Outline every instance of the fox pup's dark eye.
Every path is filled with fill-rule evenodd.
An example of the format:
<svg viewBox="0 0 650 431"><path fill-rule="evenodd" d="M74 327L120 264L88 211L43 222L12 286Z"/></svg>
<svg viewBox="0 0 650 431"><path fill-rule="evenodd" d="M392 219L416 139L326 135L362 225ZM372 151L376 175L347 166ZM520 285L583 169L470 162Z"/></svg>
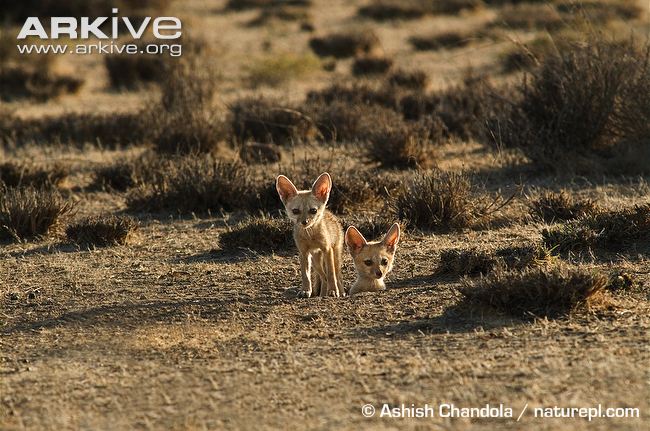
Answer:
<svg viewBox="0 0 650 431"><path fill-rule="evenodd" d="M386 258L383 258L381 261L381 265L384 266L386 266L388 262Z"/></svg>
<svg viewBox="0 0 650 431"><path fill-rule="evenodd" d="M300 209L296 208L294 208L293 210L292 208L292 213L296 215L300 213Z"/></svg>
<svg viewBox="0 0 650 431"><path fill-rule="evenodd" d="M317 212L317 208L311 208L309 211L310 214L316 214Z"/></svg>
<svg viewBox="0 0 650 431"><path fill-rule="evenodd" d="M371 266L372 264L372 260L368 259L366 260L364 260L364 264L367 266Z"/></svg>

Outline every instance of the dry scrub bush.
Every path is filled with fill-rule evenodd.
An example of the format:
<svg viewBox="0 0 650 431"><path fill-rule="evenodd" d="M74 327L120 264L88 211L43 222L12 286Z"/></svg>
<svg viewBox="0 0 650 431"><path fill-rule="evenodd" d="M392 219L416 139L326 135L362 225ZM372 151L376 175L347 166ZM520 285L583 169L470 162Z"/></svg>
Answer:
<svg viewBox="0 0 650 431"><path fill-rule="evenodd" d="M499 249L492 253L488 251L475 248L465 250L453 249L445 250L441 253L439 263L436 272L440 274L466 275L470 276L485 275L498 270L519 270L549 262L551 258L550 250L536 244L511 247Z"/></svg>
<svg viewBox="0 0 650 431"><path fill-rule="evenodd" d="M277 7L282 5L293 6L299 6L306 7L311 5L311 0L228 0L225 6L225 10L231 10L238 11L252 9Z"/></svg>
<svg viewBox="0 0 650 431"><path fill-rule="evenodd" d="M597 205L594 201L588 199L584 200L577 200L565 190L558 192L544 192L541 196L529 203L531 215L538 219L547 222L565 221L595 214L599 209Z"/></svg>
<svg viewBox="0 0 650 431"><path fill-rule="evenodd" d="M179 153L184 154L196 152L203 153L215 151L217 146L225 137L224 126L212 104L213 98L217 85L215 72L205 56L205 46L197 42L189 41L194 50L184 54L182 59L171 64L167 72L166 79L161 83L162 93L161 104L154 106L148 115L154 126L153 142L156 148L162 152L174 154Z"/></svg>
<svg viewBox="0 0 650 431"><path fill-rule="evenodd" d="M263 143L274 143L280 145L289 145L308 142L318 137L318 131L311 117L292 106L288 106L274 100L255 98L244 98L233 103L230 107L230 114L229 123L235 138L241 142L251 139Z"/></svg>
<svg viewBox="0 0 650 431"><path fill-rule="evenodd" d="M168 162L166 159L158 157L152 151L148 151L134 159L117 160L111 164L102 166L95 170L94 175L94 187L122 192L138 185L146 184L154 180L157 176L164 175Z"/></svg>
<svg viewBox="0 0 650 431"><path fill-rule="evenodd" d="M409 120L416 120L428 117L439 118L445 126L447 135L457 137L464 140L472 138L482 138L485 134L485 122L501 109L502 102L496 98L494 88L490 82L484 78L468 75L462 84L443 91L428 94L424 93L414 93L406 95L399 102L401 110L405 118Z"/></svg>
<svg viewBox="0 0 650 431"><path fill-rule="evenodd" d="M419 19L427 15L438 14L455 14L459 13L463 10L473 10L482 5L482 0L448 0L442 1L420 0L376 0L371 3L358 9L358 15L378 21Z"/></svg>
<svg viewBox="0 0 650 431"><path fill-rule="evenodd" d="M94 246L101 247L115 245L125 245L138 227L138 222L132 218L123 216L109 215L111 216L96 216L88 217L67 226L65 232L68 240L81 246L90 247Z"/></svg>
<svg viewBox="0 0 650 431"><path fill-rule="evenodd" d="M51 188L20 187L16 188L2 186L0 190L0 240L6 240L11 239L20 241L45 236L57 227L61 219L72 211L73 204L64 200L58 192Z"/></svg>
<svg viewBox="0 0 650 431"><path fill-rule="evenodd" d="M557 170L580 170L586 167L593 171L595 165L606 169L627 153L629 163L625 171L646 171L650 165L644 155L648 155L648 143L650 139L650 110L647 103L650 99L650 81L649 44L640 50L634 41L614 42L598 39L587 45L576 46L547 57L543 65L522 83L510 99L509 107L489 121L489 126L494 142L499 145L521 148L530 159L541 167ZM636 153L636 159L628 157Z"/></svg>
<svg viewBox="0 0 650 431"><path fill-rule="evenodd" d="M49 116L33 119L21 119L13 117L5 124L0 126L0 141L14 145L22 145L35 142L59 143L80 146L87 144L98 144L105 147L113 148L119 146L140 144L146 141L148 133L143 125L144 121L142 112L130 113L90 114L69 113L58 116Z"/></svg>
<svg viewBox="0 0 650 431"><path fill-rule="evenodd" d="M164 57L160 55L140 54L136 55L120 54L112 54L104 57L104 61L108 74L110 83L113 88L120 89L134 90L142 87L143 85L151 83L160 83L164 78L166 74L166 65ZM142 50L145 44L152 44L152 41L138 43L138 51Z"/></svg>
<svg viewBox="0 0 650 431"><path fill-rule="evenodd" d="M309 22L311 18L308 8L302 5L274 4L274 5L263 7L255 18L248 22L248 25L252 27L267 25L271 24L277 21L284 22L292 22L296 21Z"/></svg>
<svg viewBox="0 0 650 431"><path fill-rule="evenodd" d="M223 233L219 237L219 245L222 250L232 251L240 249L251 250L262 253L274 252L287 250L293 247L292 225L290 221L285 218L254 218L243 222Z"/></svg>
<svg viewBox="0 0 650 431"><path fill-rule="evenodd" d="M356 58L355 59L352 68L352 73L354 76L375 75L381 75L387 73L394 63L393 59L382 56L361 56Z"/></svg>
<svg viewBox="0 0 650 431"><path fill-rule="evenodd" d="M638 241L650 239L650 203L616 211L601 212L572 221L552 228L544 229L542 233L543 240L548 247L562 251L575 251L586 250L600 247L608 249L623 249Z"/></svg>
<svg viewBox="0 0 650 431"><path fill-rule="evenodd" d="M491 199L484 197L477 196L477 186L473 184L469 176L464 173L449 173L435 170L417 173L412 180L403 186L391 203L393 212L396 217L420 229L444 231L468 228L474 226L477 222L485 219L507 204L510 200L502 201L498 197Z"/></svg>
<svg viewBox="0 0 650 431"><path fill-rule="evenodd" d="M316 55L323 57L328 57L343 58L372 53L380 50L380 41L376 34L370 30L360 31L341 33L334 33L319 37L314 37L309 41L309 45Z"/></svg>
<svg viewBox="0 0 650 431"><path fill-rule="evenodd" d="M55 165L49 168L27 163L5 162L0 165L0 183L8 187L31 186L37 187L52 186L58 186L68 177L69 171L61 165Z"/></svg>
<svg viewBox="0 0 650 431"><path fill-rule="evenodd" d="M432 167L435 163L436 157L431 135L432 130L441 130L441 125L436 126L421 122L407 122L400 119L396 121L378 123L368 133L369 144L366 148L366 155L371 161L376 162L383 168L391 168L404 169L421 167L422 168Z"/></svg>
<svg viewBox="0 0 650 431"><path fill-rule="evenodd" d="M430 36L414 36L409 39L410 44L417 50L424 51L430 50L451 49L464 47L471 41L472 37L468 34L454 31L450 31Z"/></svg>
<svg viewBox="0 0 650 431"><path fill-rule="evenodd" d="M0 65L0 99L9 101L17 99L30 98L43 102L67 94L75 94L80 90L84 82L84 79L57 73L51 70L50 62L46 61L40 61L33 64Z"/></svg>
<svg viewBox="0 0 650 431"><path fill-rule="evenodd" d="M469 304L489 306L499 311L521 318L534 318L541 317L556 318L568 315L574 312L604 308L610 304L605 288L609 277L585 269L571 268L565 265L555 265L528 269L521 271L496 271L483 278L465 281L461 291Z"/></svg>
<svg viewBox="0 0 650 431"><path fill-rule="evenodd" d="M207 155L190 155L182 157L175 157L162 162L160 170L148 182L133 189L127 194L127 205L131 211L157 211L166 210L182 213L245 210L252 212L265 211L278 205L275 197L262 193L265 189L263 184L255 181L246 167L238 163L215 160Z"/></svg>
<svg viewBox="0 0 650 431"><path fill-rule="evenodd" d="M388 83L393 86L401 87L412 90L425 90L429 82L429 78L425 71L417 70L409 70L399 69L388 76Z"/></svg>

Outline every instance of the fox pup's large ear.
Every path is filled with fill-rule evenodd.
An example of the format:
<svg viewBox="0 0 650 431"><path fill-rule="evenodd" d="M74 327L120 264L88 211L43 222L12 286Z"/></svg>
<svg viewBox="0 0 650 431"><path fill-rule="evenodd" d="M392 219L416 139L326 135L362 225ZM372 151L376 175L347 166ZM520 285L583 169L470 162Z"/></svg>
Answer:
<svg viewBox="0 0 650 431"><path fill-rule="evenodd" d="M354 226L350 226L346 231L345 236L345 242L348 247L353 254L358 254L365 245L367 245L367 241L359 231Z"/></svg>
<svg viewBox="0 0 650 431"><path fill-rule="evenodd" d="M398 223L394 223L389 230L383 239L382 242L390 251L394 251L400 238L400 228Z"/></svg>
<svg viewBox="0 0 650 431"><path fill-rule="evenodd" d="M276 189L283 203L285 203L291 198L296 196L298 192L297 188L294 185L287 177L283 175L279 175L276 180Z"/></svg>
<svg viewBox="0 0 650 431"><path fill-rule="evenodd" d="M312 194L323 203L327 203L332 186L332 181L330 175L326 172L320 175L313 184L312 189Z"/></svg>

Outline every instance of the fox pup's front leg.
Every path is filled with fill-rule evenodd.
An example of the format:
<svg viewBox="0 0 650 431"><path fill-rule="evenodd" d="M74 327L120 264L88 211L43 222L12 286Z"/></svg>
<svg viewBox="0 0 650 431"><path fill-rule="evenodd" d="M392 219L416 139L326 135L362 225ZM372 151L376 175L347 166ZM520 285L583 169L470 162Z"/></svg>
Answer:
<svg viewBox="0 0 650 431"><path fill-rule="evenodd" d="M311 270L312 258L311 253L299 251L300 266L302 281L302 289L298 295L299 297L310 298L312 294Z"/></svg>

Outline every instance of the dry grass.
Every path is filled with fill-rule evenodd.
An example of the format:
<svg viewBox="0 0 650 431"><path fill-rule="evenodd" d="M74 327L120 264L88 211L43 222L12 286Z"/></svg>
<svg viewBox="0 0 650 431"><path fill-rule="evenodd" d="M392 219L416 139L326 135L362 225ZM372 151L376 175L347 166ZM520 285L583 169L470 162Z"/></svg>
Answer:
<svg viewBox="0 0 650 431"><path fill-rule="evenodd" d="M387 78L390 85L406 88L412 90L425 90L429 83L429 78L426 72L419 70L410 70L398 69Z"/></svg>
<svg viewBox="0 0 650 431"><path fill-rule="evenodd" d="M265 211L278 206L277 197L270 194L260 194L260 190L265 190L262 185L254 183L250 172L240 163L220 161L208 156L189 155L182 157L173 157L160 164L159 170L149 181L130 191L127 195L127 205L131 211L146 211L150 212L169 211L185 214L194 212L199 213L241 210L247 210L252 212Z"/></svg>
<svg viewBox="0 0 650 431"><path fill-rule="evenodd" d="M521 4L509 5L502 8L494 24L508 28L525 30L542 29L549 31L554 31L570 25L568 21L569 17L559 13L553 4L547 3L534 4L522 3Z"/></svg>
<svg viewBox="0 0 650 431"><path fill-rule="evenodd" d="M393 59L382 56L362 56L357 58L356 57L352 66L352 73L354 76L377 75L381 75L387 73L394 63Z"/></svg>
<svg viewBox="0 0 650 431"><path fill-rule="evenodd" d="M466 173L444 172L437 169L425 172L417 173L412 180L403 186L392 203L393 210L396 217L404 221L408 221L412 226L427 230L445 231L463 229L471 227L480 220L486 218L499 208L496 198L488 202L485 198L477 196L477 187Z"/></svg>
<svg viewBox="0 0 650 431"><path fill-rule="evenodd" d="M454 49L463 47L469 44L473 38L470 34L454 31L450 31L430 36L412 36L409 40L410 43L416 50L423 51L446 49Z"/></svg>
<svg viewBox="0 0 650 431"><path fill-rule="evenodd" d="M31 98L42 102L68 94L75 94L80 90L84 82L82 79L71 76L58 74L48 70L48 67L43 68L43 64L38 64L33 68L29 66L0 66L0 99L8 101L25 98Z"/></svg>
<svg viewBox="0 0 650 431"><path fill-rule="evenodd" d="M294 247L294 243L292 234L293 229L290 221L284 218L254 218L241 223L227 231L219 235L219 245L222 250L230 252L241 250L250 250L261 253L268 253L272 252L285 251Z"/></svg>
<svg viewBox="0 0 650 431"><path fill-rule="evenodd" d="M310 117L294 107L275 100L251 97L238 100L230 105L230 126L236 139L241 142L252 139L258 142L282 145L289 145L311 141L318 136L318 131L313 121Z"/></svg>
<svg viewBox="0 0 650 431"><path fill-rule="evenodd" d="M486 275L494 271L507 270L519 270L547 263L552 259L550 251L539 244L506 247L492 252L475 248L463 250L459 249L453 249L443 250L440 255L440 260L436 272L440 274L451 274L459 276L467 276Z"/></svg>
<svg viewBox="0 0 650 431"><path fill-rule="evenodd" d="M160 83L165 79L167 67L163 57L159 55L153 55L143 54L137 55L116 54L103 57L108 74L110 83L113 88L119 89L136 90L147 84L154 83ZM138 46L138 51L142 50L145 43L140 43ZM154 43L147 40L146 44Z"/></svg>
<svg viewBox="0 0 650 431"><path fill-rule="evenodd" d="M0 163L0 183L8 187L32 186L36 187L53 186L58 186L68 177L69 172L63 165L57 164L49 168L33 164L13 162Z"/></svg>
<svg viewBox="0 0 650 431"><path fill-rule="evenodd" d="M522 271L497 271L484 278L465 281L461 292L470 304L486 305L513 316L524 318L559 318L578 311L603 309L610 305L605 289L609 277L585 269L571 268L565 265L555 266L534 268Z"/></svg>
<svg viewBox="0 0 650 431"><path fill-rule="evenodd" d="M45 236L57 228L61 220L73 210L73 203L64 200L58 192L50 188L18 187L20 188L2 187L0 191L0 240L16 240L21 241Z"/></svg>
<svg viewBox="0 0 650 431"><path fill-rule="evenodd" d="M562 251L577 251L603 247L609 249L627 249L636 242L650 238L650 203L616 211L600 212L555 227L542 230L542 236L547 246Z"/></svg>
<svg viewBox="0 0 650 431"><path fill-rule="evenodd" d="M546 168L568 170L593 169L593 163L607 167L607 159L621 152L619 143L629 141L638 142L640 136L647 136L647 109L635 101L648 99L650 90L644 85L650 80L650 67L646 49L639 51L633 39L620 43L614 43L599 39L586 46L578 46L547 58L542 67L520 86L518 95L513 96L512 106L490 123L493 136L500 145L520 148L538 165ZM642 170L646 160L637 160L637 168ZM641 121L630 124L630 117ZM584 161L577 163L582 158L590 161L586 166Z"/></svg>
<svg viewBox="0 0 650 431"><path fill-rule="evenodd" d="M441 130L435 127L428 128L426 123L411 123L401 120L393 123L382 122L370 131L368 137L370 144L365 154L371 161L379 163L380 168L390 168L405 169L418 167L429 168L435 164L436 157L430 134L434 130Z"/></svg>
<svg viewBox="0 0 650 431"><path fill-rule="evenodd" d="M240 158L243 162L248 164L269 163L275 163L281 161L281 154L282 154L277 146L273 144L249 142L248 143L242 144L238 153Z"/></svg>
<svg viewBox="0 0 650 431"><path fill-rule="evenodd" d="M334 33L319 37L314 37L309 41L309 45L316 55L323 57L345 58L360 55L375 53L380 49L380 40L374 32L369 30L364 31L360 31L341 33Z"/></svg>
<svg viewBox="0 0 650 431"><path fill-rule="evenodd" d="M134 219L130 217L112 215L108 216L94 216L88 217L67 226L65 232L67 239L72 242L84 247L103 247L115 245L126 245L129 239L138 228L138 222Z"/></svg>
<svg viewBox="0 0 650 431"><path fill-rule="evenodd" d="M419 19L428 15L437 14L457 14L464 10L472 10L477 8L482 5L482 0L454 0L438 1L416 0L376 0L371 3L358 9L358 15L378 21L401 20Z"/></svg>
<svg viewBox="0 0 650 431"><path fill-rule="evenodd" d="M544 192L536 199L529 203L531 214L538 219L547 222L565 221L595 214L599 209L598 205L592 200L578 200L566 190L562 190L559 192Z"/></svg>

